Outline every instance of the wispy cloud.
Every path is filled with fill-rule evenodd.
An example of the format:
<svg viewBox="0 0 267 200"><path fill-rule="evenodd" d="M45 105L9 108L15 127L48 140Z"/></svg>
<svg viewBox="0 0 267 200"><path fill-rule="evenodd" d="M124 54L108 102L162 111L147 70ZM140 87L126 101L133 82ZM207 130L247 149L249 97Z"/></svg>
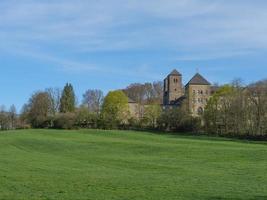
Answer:
<svg viewBox="0 0 267 200"><path fill-rule="evenodd" d="M0 40L3 52L6 46L17 51L19 47L21 52L29 51L34 52L37 48L44 59L64 65L65 69L72 70L100 70L100 66L94 65L80 64L70 59L63 58L57 51L59 49L69 54L74 53L116 51L146 50L163 49L182 52L186 55L179 59L206 59L232 56L251 53L256 49L267 49L267 16L266 11L267 5L265 1L257 0L253 1L243 0L226 1L222 0L149 0L144 1L134 0L111 0L107 1L79 0L75 1L69 0L40 1L34 0L17 1L13 0L1 0L0 5ZM46 55L53 54L53 58ZM23 44L19 46L14 44Z"/></svg>

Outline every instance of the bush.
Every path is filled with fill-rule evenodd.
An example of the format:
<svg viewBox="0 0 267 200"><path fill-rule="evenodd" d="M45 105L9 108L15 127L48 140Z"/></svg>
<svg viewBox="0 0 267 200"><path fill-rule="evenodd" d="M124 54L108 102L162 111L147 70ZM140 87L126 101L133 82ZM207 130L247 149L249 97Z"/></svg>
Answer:
<svg viewBox="0 0 267 200"><path fill-rule="evenodd" d="M98 128L99 119L99 115L95 113L90 112L88 109L89 108L81 107L76 112L76 121L75 123L78 127L83 128Z"/></svg>
<svg viewBox="0 0 267 200"><path fill-rule="evenodd" d="M55 118L54 123L54 128L61 129L73 129L77 128L75 123L76 121L76 115L73 113L60 113L62 114L58 114Z"/></svg>
<svg viewBox="0 0 267 200"><path fill-rule="evenodd" d="M200 117L196 117L189 116L185 117L181 122L180 129L182 131L188 132L197 133L201 132L202 127L201 123L201 119Z"/></svg>

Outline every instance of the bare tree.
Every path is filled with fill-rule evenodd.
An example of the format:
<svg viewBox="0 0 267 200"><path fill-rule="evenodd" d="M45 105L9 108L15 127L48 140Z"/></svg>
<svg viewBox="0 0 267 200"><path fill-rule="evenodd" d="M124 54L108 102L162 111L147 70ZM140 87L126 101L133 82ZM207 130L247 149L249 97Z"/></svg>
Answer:
<svg viewBox="0 0 267 200"><path fill-rule="evenodd" d="M49 96L51 105L50 107L51 109L50 113L54 115L59 112L60 104L60 100L62 92L62 89L58 88L48 88L45 90Z"/></svg>
<svg viewBox="0 0 267 200"><path fill-rule="evenodd" d="M129 85L125 90L124 88L124 93L131 99L140 104L143 103L145 94L145 90L144 85L137 83L136 83Z"/></svg>
<svg viewBox="0 0 267 200"><path fill-rule="evenodd" d="M97 89L92 90L90 89L86 91L83 96L83 104L87 105L89 110L90 111L98 114L100 113L101 105L102 105L104 96L102 91Z"/></svg>
<svg viewBox="0 0 267 200"><path fill-rule="evenodd" d="M255 135L259 135L263 134L266 130L267 114L266 116L267 110L267 80L263 81L262 81L249 85L247 89L249 101L247 106L249 111L250 111L249 118L250 131Z"/></svg>
<svg viewBox="0 0 267 200"><path fill-rule="evenodd" d="M143 84L137 83L135 83L130 85L125 89L124 90L125 94L131 99L135 101L140 104L155 104L155 103L159 104L162 102L163 94L163 83L159 81L160 82L148 83Z"/></svg>
<svg viewBox="0 0 267 200"><path fill-rule="evenodd" d="M15 129L16 128L17 116L17 111L15 105L12 105L9 110L9 117L11 129Z"/></svg>
<svg viewBox="0 0 267 200"><path fill-rule="evenodd" d="M9 129L8 117L5 106L3 105L1 105L0 108L0 130L5 130Z"/></svg>
<svg viewBox="0 0 267 200"><path fill-rule="evenodd" d="M155 99L156 102L161 104L163 99L163 82L161 81L157 81L159 82L153 82L153 86Z"/></svg>

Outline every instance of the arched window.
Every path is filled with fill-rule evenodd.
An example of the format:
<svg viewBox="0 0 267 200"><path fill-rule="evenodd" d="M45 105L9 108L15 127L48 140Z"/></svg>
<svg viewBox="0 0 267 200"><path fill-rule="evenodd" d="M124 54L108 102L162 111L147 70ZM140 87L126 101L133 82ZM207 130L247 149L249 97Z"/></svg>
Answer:
<svg viewBox="0 0 267 200"><path fill-rule="evenodd" d="M203 113L203 108L201 107L199 107L197 111L198 111L198 115L202 115Z"/></svg>

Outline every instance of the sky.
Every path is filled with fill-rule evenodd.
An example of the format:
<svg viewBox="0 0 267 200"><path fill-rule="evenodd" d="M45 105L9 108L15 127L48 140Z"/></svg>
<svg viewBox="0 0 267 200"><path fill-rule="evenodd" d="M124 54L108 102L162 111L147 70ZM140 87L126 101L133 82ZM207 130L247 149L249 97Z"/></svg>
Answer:
<svg viewBox="0 0 267 200"><path fill-rule="evenodd" d="M7 0L0 0L0 70L1 74L0 83L0 105L4 105L8 108L12 104L16 104L18 111L33 92L50 87L64 87L66 82L72 83L79 101L83 100L81 95L88 89L101 89L106 93L111 90L120 89L132 83L138 82L142 83L163 80L174 68L183 74L183 82L186 83L198 71L212 83L226 84L239 77L246 84L267 78L267 0L128 0Z"/></svg>

